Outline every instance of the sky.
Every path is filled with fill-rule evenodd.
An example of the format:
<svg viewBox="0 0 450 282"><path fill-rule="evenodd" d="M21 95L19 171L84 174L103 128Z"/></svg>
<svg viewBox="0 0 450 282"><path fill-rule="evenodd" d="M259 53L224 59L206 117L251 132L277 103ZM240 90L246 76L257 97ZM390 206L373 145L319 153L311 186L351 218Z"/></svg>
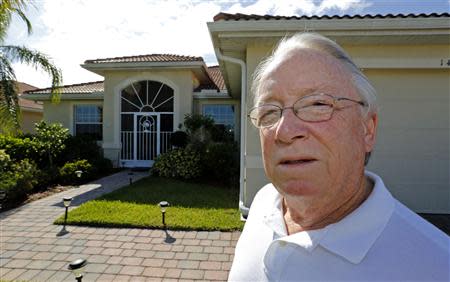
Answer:
<svg viewBox="0 0 450 282"><path fill-rule="evenodd" d="M217 64L206 22L213 22L213 16L220 12L254 14L262 15L267 14L289 16L377 14L439 13L450 12L450 0L269 0L132 0L128 1L118 0L29 0L33 3L25 12L33 26L33 34L27 35L25 23L14 17L4 45L17 45L40 51L50 57L55 65L62 70L64 85L102 80L104 78L80 67L84 61L90 59L150 54L171 54L201 56L208 66ZM41 88L50 86L50 78L44 72L16 63L13 65L18 80Z"/></svg>

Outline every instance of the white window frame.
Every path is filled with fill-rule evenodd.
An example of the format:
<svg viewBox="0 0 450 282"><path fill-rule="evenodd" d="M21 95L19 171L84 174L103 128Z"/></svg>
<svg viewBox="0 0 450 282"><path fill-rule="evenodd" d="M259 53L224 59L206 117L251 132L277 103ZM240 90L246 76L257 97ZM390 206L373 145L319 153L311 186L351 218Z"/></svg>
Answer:
<svg viewBox="0 0 450 282"><path fill-rule="evenodd" d="M212 117L215 123L215 124L219 124L227 126L230 126L230 124L221 122L220 121L216 121L215 116L214 116L210 114L206 113L206 107L224 107L222 106L234 107L234 110L231 121L232 121L231 127L232 125L232 127L234 131L236 127L235 116L236 110L236 106L232 104L203 104L202 107L202 113L204 116L208 116Z"/></svg>
<svg viewBox="0 0 450 282"><path fill-rule="evenodd" d="M98 141L102 141L103 137L103 127L102 129L103 121L103 108L101 105L95 104L77 104L75 105L74 106L74 129L73 131L75 136L79 135L78 134L77 129L77 125L91 125L95 124L96 125L100 125L101 131L101 139L97 140ZM96 107L101 109L100 122L91 121L81 122L77 120L78 118L77 111L77 107Z"/></svg>

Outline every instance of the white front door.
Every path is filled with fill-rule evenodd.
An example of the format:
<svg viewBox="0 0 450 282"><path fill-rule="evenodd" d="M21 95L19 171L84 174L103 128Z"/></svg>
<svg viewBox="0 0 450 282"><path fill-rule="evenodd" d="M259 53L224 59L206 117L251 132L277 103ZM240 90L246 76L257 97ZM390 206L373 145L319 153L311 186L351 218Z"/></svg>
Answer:
<svg viewBox="0 0 450 282"><path fill-rule="evenodd" d="M134 113L133 148L133 160L131 165L137 167L151 167L155 159L160 153L160 117L158 113Z"/></svg>

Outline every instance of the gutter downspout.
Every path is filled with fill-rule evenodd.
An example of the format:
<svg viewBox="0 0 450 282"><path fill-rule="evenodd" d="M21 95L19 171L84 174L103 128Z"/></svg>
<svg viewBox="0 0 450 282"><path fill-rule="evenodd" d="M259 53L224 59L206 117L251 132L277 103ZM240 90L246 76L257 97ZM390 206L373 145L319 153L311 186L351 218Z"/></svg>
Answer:
<svg viewBox="0 0 450 282"><path fill-rule="evenodd" d="M241 150L240 157L240 185L239 204L239 208L242 215L245 219L247 216L249 211L249 207L245 206L244 201L246 186L246 172L245 168L247 151L246 153L246 139L247 135L246 126L247 124L246 113L247 79L247 72L246 63L242 60L235 58L226 56L222 54L218 48L215 48L215 52L218 58L218 59L232 63L240 65L241 69L241 113L240 120L241 124L240 139Z"/></svg>

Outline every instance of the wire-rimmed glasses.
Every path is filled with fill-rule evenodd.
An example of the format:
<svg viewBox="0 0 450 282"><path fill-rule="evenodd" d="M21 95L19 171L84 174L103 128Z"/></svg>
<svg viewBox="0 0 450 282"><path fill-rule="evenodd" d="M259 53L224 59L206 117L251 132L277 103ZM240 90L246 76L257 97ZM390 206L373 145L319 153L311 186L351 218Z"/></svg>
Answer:
<svg viewBox="0 0 450 282"><path fill-rule="evenodd" d="M319 93L321 94L314 94L302 97L293 104L293 106L283 108L279 106L271 104L265 104L251 108L248 115L255 127L260 128L269 127L277 123L281 118L284 110L292 109L294 114L300 119L304 121L311 122L327 121L332 118L333 111L340 108L336 105L340 101L348 101L356 103L364 107L368 106L366 102L343 97L335 97L328 94Z"/></svg>

